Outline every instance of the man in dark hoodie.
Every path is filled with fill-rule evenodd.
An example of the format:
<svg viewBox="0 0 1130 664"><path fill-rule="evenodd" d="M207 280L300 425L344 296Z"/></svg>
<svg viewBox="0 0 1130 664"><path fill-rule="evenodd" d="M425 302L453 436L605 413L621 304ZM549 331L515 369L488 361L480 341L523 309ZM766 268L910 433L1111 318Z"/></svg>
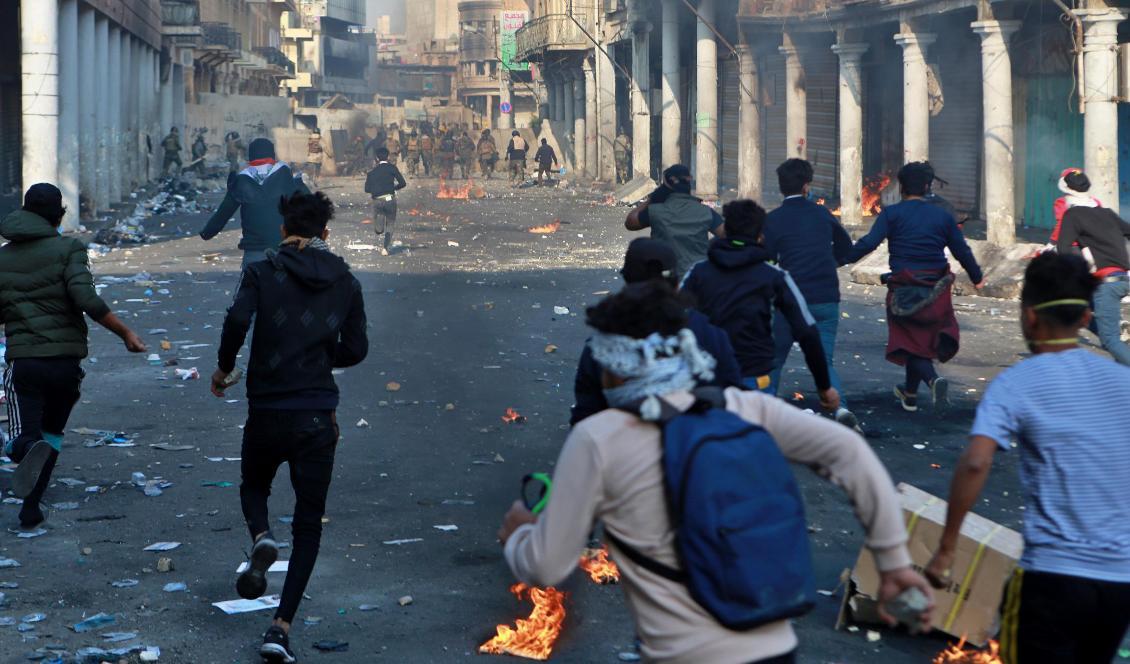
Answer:
<svg viewBox="0 0 1130 664"><path fill-rule="evenodd" d="M678 274L680 278L696 263L705 259L709 242L709 234L724 237L723 220L716 212L691 194L693 187L693 178L689 169L682 164L670 166L663 174L663 182L646 200L628 214L625 225L628 230L638 231L650 228L652 238L668 244L675 252L678 258Z"/></svg>
<svg viewBox="0 0 1130 664"><path fill-rule="evenodd" d="M0 235L9 242L0 249L0 318L7 336L7 368L4 375L11 439L3 452L19 465L13 475L12 492L24 500L19 516L21 526L32 529L45 519L39 506L59 455L67 420L80 395L81 382L85 374L80 361L88 355L88 330L84 313L122 339L129 352L146 352L145 345L110 309L95 291L85 245L79 239L60 235L59 227L66 212L60 191L53 184L34 184L25 194L23 208L10 214L0 225Z"/></svg>
<svg viewBox="0 0 1130 664"><path fill-rule="evenodd" d="M629 244L620 273L627 285L658 279L668 282L673 288L677 287L675 252L664 243L648 238L637 238ZM713 379L702 384L724 388L742 386L742 375L729 339L725 331L711 324L704 314L692 309L688 311L687 328L693 332L701 349L713 356L716 362ZM603 368L596 362L587 343L579 361L574 384L575 402L571 410L570 424L574 425L590 416L607 409L608 405L603 392Z"/></svg>
<svg viewBox="0 0 1130 664"><path fill-rule="evenodd" d="M772 264L770 252L762 246L766 212L752 200L738 200L724 205L725 238L713 241L708 253L708 260L696 264L684 279L682 288L696 299L698 309L708 316L711 323L727 331L740 364L747 389L771 392L770 374L774 364L774 347L772 329L774 310L787 320L792 334L803 350L806 362L814 378L822 406L834 414L839 406L839 394L831 384L828 367L815 321L808 310L803 296L787 272Z"/></svg>
<svg viewBox="0 0 1130 664"><path fill-rule="evenodd" d="M542 138L540 146L536 152L534 158L537 169L537 181L539 185L542 184L543 174L547 180L552 180L551 168L556 167L558 163L558 160L554 150L548 143L547 139Z"/></svg>
<svg viewBox="0 0 1130 664"><path fill-rule="evenodd" d="M255 138L248 147L248 167L239 173L229 175L227 193L220 206L200 232L200 238L210 240L222 231L237 210L241 213L242 238L238 247L245 252L241 267L264 259L266 250L277 245L278 230L282 223L282 217L279 211L279 201L296 193L311 193L300 178L295 177L287 163L276 161L274 145L267 139Z"/></svg>
<svg viewBox="0 0 1130 664"><path fill-rule="evenodd" d="M372 211L376 232L382 243L379 250L382 255L388 256L397 215L396 192L406 187L406 181L396 165L389 163L389 152L384 148L378 148L376 155L379 163L367 175L365 190L372 197Z"/></svg>
<svg viewBox="0 0 1130 664"><path fill-rule="evenodd" d="M287 636L316 560L339 432L336 420L339 392L331 370L359 364L367 354L366 322L361 287L343 259L329 252L327 223L333 216L333 203L321 193L294 195L280 204L283 239L280 249L268 251L266 260L248 265L224 323L218 356L218 367L211 379L211 391L220 398L231 384L236 357L255 319L247 377L248 417L243 434L240 498L253 543L248 569L237 579L237 592L246 599L257 599L267 590L266 571L277 558L278 547L270 530L267 506L272 483L279 466L287 462L296 499L292 525L293 549L279 607L259 653L269 662L295 662Z"/></svg>

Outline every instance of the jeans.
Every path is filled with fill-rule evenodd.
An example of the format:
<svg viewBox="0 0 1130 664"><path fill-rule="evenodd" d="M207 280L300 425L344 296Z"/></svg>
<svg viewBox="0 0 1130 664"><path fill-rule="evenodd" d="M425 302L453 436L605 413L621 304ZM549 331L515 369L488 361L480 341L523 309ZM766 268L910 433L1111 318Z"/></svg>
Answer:
<svg viewBox="0 0 1130 664"><path fill-rule="evenodd" d="M252 409L249 413L243 434L240 495L243 512L252 537L269 530L268 499L276 472L283 462L288 463L291 483L296 497L292 524L293 550L276 618L292 622L312 572L319 551L323 517L333 470L338 433L334 411L319 411Z"/></svg>
<svg viewBox="0 0 1130 664"><path fill-rule="evenodd" d="M246 268L249 264L261 261L266 260L265 250L245 250L241 264L241 271Z"/></svg>
<svg viewBox="0 0 1130 664"><path fill-rule="evenodd" d="M1118 280L1101 282L1094 295L1093 302L1094 315L1091 328L1098 336L1103 346L1119 364L1130 366L1130 346L1122 342L1120 337L1121 325L1121 300L1130 293L1130 281L1125 275Z"/></svg>
<svg viewBox="0 0 1130 664"><path fill-rule="evenodd" d="M815 320L827 362L832 387L840 394L842 407L847 408L847 401L844 395L840 378L835 368L834 357L835 344L840 316L840 308L839 303L808 304L809 311ZM777 394L780 384L781 373L791 351L794 340L791 330L784 316L774 315L773 332L775 348L774 369L771 375L772 383L770 394Z"/></svg>
<svg viewBox="0 0 1130 664"><path fill-rule="evenodd" d="M382 245L386 250L390 248L397 215L397 203L395 197L391 200L373 199L372 204L372 210L374 226L378 239L381 239Z"/></svg>
<svg viewBox="0 0 1130 664"><path fill-rule="evenodd" d="M909 394L916 394L920 383L924 383L930 386L939 377L931 359L913 355L907 355L905 367L906 381L905 386Z"/></svg>

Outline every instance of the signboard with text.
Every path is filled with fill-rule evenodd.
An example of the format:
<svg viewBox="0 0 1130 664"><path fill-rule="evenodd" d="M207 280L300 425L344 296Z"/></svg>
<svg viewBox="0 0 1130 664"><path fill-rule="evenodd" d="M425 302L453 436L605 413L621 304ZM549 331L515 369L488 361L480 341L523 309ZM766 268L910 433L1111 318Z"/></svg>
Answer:
<svg viewBox="0 0 1130 664"><path fill-rule="evenodd" d="M500 13L500 59L505 70L518 70L525 71L529 69L529 62L515 62L516 50L516 39L515 34L517 30L523 27L528 20L529 12L522 10L508 10Z"/></svg>

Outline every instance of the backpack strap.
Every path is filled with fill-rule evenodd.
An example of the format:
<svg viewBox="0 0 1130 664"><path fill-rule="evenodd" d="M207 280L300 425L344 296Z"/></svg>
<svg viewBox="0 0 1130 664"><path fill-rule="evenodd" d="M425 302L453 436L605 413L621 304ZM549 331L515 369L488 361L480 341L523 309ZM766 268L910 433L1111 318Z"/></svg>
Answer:
<svg viewBox="0 0 1130 664"><path fill-rule="evenodd" d="M686 583L687 578L684 572L671 567L645 555L613 534L606 527L602 533L614 546L625 554L628 558L641 567L655 574L675 583Z"/></svg>

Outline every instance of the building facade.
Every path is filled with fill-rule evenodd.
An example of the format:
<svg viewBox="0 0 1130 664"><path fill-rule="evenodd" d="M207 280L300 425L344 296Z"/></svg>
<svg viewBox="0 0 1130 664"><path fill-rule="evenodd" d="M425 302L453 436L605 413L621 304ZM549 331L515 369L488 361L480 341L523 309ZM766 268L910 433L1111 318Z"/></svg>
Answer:
<svg viewBox="0 0 1130 664"><path fill-rule="evenodd" d="M529 18L529 6L521 0L465 0L459 3L459 97L463 104L471 110L476 123L484 127L510 128L515 126L516 117L519 124L527 124L536 116L540 101L539 84L524 58L518 57L513 46L516 34Z"/></svg>
<svg viewBox="0 0 1130 664"><path fill-rule="evenodd" d="M372 103L373 91L371 71L376 45L375 33L365 28L366 10L364 0L298 0L298 11L284 15L282 36L286 55L297 63L296 77L286 84L299 106L318 107L338 94L356 103Z"/></svg>

